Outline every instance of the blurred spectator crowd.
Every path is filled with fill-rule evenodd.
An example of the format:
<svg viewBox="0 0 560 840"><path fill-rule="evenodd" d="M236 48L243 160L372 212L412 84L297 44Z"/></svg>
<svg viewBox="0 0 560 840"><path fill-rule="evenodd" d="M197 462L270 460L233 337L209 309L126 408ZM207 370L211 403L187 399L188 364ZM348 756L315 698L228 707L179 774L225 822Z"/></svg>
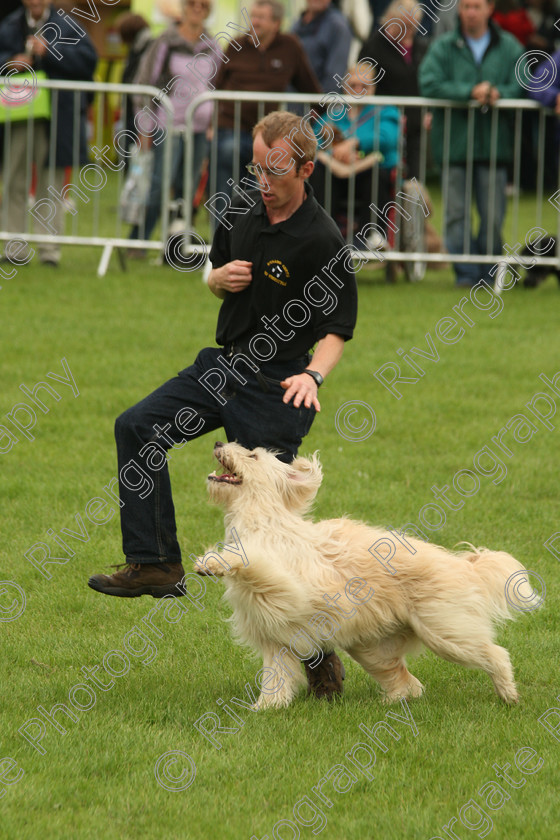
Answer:
<svg viewBox="0 0 560 840"><path fill-rule="evenodd" d="M180 16L155 37L143 16L125 12L118 21L119 34L128 51L122 82L154 86L167 94L173 106L171 181L174 201L197 205L211 174L216 193L230 197L235 184L246 178L252 155L251 130L259 115L278 108L263 97L247 102L220 101L216 108L208 100L193 112L191 170L185 178L185 114L190 102L203 91L323 94L320 105L313 105L313 126L321 148L311 183L320 201L328 201L333 216L347 237L349 215L356 229L368 223L368 198L375 192L379 208L390 202L396 176L426 180L426 169L442 164L443 113L409 106L399 110L399 98L420 96L480 103L473 125L467 126L467 110L453 115L446 186L450 196L463 196L448 209L447 230L452 252L461 251L467 238L474 253L494 253L499 246L508 185L512 179L512 115L499 115L497 148L489 186L491 110L499 99L531 97L560 115L560 12L556 0L459 0L452 4L438 0L340 0L301 0L299 13L286 20L286 5L279 0L256 0L220 32L212 31L212 0L182 0ZM93 46L86 35L64 53L64 61L55 61L40 36L45 22L69 26L48 0L24 0L0 22L0 64L30 65L52 78L92 80L95 60ZM57 146L55 189L61 190L63 166L77 163L65 148L72 119L72 102L61 93L57 98L58 120L52 114L41 120L31 152L23 123L19 128L17 149L3 178L3 191L12 190L17 211L10 220L14 230L20 230L27 183L19 176L25 156L32 154L39 174L45 172L50 142ZM150 239L160 216L163 175L163 144L153 146L150 180L141 221L130 230L130 240ZM521 188L533 189L537 167L537 114L523 114ZM545 187L554 190L558 180L558 118L547 116L544 156ZM131 95L123 99L123 124L131 138L139 135L133 119L143 100ZM470 230L470 204L465 195L473 197L481 220L478 235ZM456 269L458 283L472 284L477 269ZM374 95L392 98L392 105L361 104L360 98ZM58 262L59 248L43 247L43 261ZM83 98L80 131L83 144L87 98ZM353 173L354 184L349 208L348 178ZM340 94L354 96L354 104L345 106ZM48 178L39 176L39 190L45 190Z"/></svg>

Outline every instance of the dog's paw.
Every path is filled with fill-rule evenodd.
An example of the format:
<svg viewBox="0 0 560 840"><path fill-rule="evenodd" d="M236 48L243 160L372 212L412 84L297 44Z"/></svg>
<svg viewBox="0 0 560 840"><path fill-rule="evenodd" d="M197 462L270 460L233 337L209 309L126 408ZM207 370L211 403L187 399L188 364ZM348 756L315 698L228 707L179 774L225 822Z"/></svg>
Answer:
<svg viewBox="0 0 560 840"><path fill-rule="evenodd" d="M272 695L261 695L255 704L253 704L252 708L257 711L261 711L274 708L277 709L287 708L291 702L292 697Z"/></svg>
<svg viewBox="0 0 560 840"><path fill-rule="evenodd" d="M392 691L384 694L382 701L386 704L391 704L399 701L402 699L421 697L424 691L424 687L419 680L411 675L406 685Z"/></svg>
<svg viewBox="0 0 560 840"><path fill-rule="evenodd" d="M202 576L223 576L226 574L226 570L223 565L218 562L214 557L205 557L200 557L193 565L194 572Z"/></svg>
<svg viewBox="0 0 560 840"><path fill-rule="evenodd" d="M424 692L424 687L422 683L416 678L412 676L412 680L410 681L408 691L406 696L412 698L417 698L422 696Z"/></svg>
<svg viewBox="0 0 560 840"><path fill-rule="evenodd" d="M394 691L395 692L385 693L382 695L381 702L386 705L390 705L395 703L406 697L406 692Z"/></svg>
<svg viewBox="0 0 560 840"><path fill-rule="evenodd" d="M514 705L519 703L519 696L517 691L515 685L511 685L500 689L498 693L500 697L506 704L510 705Z"/></svg>

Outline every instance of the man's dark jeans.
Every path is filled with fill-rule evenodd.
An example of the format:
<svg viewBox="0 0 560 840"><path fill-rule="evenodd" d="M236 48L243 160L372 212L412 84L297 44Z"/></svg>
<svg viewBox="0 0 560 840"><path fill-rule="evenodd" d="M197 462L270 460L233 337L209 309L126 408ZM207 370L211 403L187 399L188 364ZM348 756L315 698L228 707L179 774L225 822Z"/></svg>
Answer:
<svg viewBox="0 0 560 840"><path fill-rule="evenodd" d="M223 426L228 440L237 442L250 449L260 446L279 451L278 458L289 463L295 457L302 440L309 432L316 410L282 403L284 393L280 381L303 370L309 361L306 356L287 362L256 363L249 354L245 357L260 369L256 373L242 357L228 357L221 348L205 348L199 354L194 363L120 416L115 425L119 471L123 549L128 561L136 563L181 562L181 555L176 532L175 515L165 450ZM224 405L198 381L206 373L209 386L219 388ZM227 380L218 387L221 378L218 373L208 374L211 369L221 371ZM230 371L232 360L236 376Z"/></svg>

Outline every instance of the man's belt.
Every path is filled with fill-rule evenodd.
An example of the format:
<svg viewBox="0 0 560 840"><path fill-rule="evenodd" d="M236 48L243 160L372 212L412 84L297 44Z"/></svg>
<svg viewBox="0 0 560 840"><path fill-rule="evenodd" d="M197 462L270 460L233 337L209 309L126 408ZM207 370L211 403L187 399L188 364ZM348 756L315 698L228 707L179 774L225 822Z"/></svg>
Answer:
<svg viewBox="0 0 560 840"><path fill-rule="evenodd" d="M259 361L254 358L246 343L238 341L226 342L222 348L225 357L229 359L238 354L243 354L246 356L255 364L260 368ZM282 364L290 364L306 366L310 360L310 354L306 353L293 359L283 361ZM272 362L275 360L269 360Z"/></svg>

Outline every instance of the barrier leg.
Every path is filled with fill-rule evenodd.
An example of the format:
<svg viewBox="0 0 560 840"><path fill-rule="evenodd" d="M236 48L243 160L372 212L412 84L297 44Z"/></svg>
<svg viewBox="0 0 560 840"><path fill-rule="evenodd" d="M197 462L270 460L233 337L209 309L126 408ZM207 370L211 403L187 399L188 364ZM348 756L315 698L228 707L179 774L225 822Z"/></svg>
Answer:
<svg viewBox="0 0 560 840"><path fill-rule="evenodd" d="M106 273L112 253L113 247L113 243L107 243L104 247L98 268L97 275L99 277L104 277Z"/></svg>

